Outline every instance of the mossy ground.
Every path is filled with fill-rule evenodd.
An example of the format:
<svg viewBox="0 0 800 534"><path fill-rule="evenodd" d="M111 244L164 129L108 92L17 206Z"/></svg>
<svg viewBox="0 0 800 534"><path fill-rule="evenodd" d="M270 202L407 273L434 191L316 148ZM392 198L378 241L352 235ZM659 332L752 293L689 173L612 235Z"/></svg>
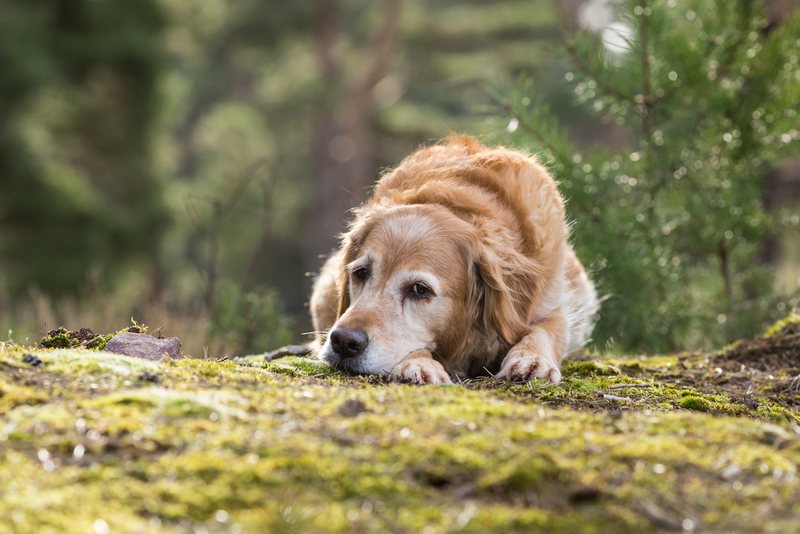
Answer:
<svg viewBox="0 0 800 534"><path fill-rule="evenodd" d="M557 386L539 381L515 384L481 378L442 388L392 384L376 378L344 376L311 359L289 358L266 363L258 356L225 361L190 359L154 362L83 349L48 350L1 346L0 365L0 532L644 532L665 530L715 532L794 532L800 512L800 402L791 365L768 370L751 368L735 347L717 354L609 359L588 358L565 362L563 383ZM22 362L25 353L37 355L43 365Z"/></svg>

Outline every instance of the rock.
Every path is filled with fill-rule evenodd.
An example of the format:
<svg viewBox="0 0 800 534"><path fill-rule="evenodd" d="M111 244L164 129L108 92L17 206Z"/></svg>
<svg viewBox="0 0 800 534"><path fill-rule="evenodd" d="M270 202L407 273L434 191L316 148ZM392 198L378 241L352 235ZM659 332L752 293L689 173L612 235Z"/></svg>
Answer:
<svg viewBox="0 0 800 534"><path fill-rule="evenodd" d="M139 376L137 380L148 382L157 383L161 383L161 379L159 375L148 371L146 371Z"/></svg>
<svg viewBox="0 0 800 534"><path fill-rule="evenodd" d="M44 365L43 361L38 357L34 355L29 353L24 353L22 360L23 362L35 367L43 367Z"/></svg>
<svg viewBox="0 0 800 534"><path fill-rule="evenodd" d="M120 354L151 360L160 360L165 353L169 358L176 359L182 358L181 353L181 342L179 338L174 337L159 339L146 334L126 332L121 332L111 339L103 350Z"/></svg>

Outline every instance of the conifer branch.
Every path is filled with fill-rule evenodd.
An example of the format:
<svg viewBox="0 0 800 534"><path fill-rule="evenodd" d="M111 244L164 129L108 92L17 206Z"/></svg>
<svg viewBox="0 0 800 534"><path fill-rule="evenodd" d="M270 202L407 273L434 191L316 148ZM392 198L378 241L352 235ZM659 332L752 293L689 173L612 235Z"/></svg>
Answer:
<svg viewBox="0 0 800 534"><path fill-rule="evenodd" d="M583 59L578 52L573 39L565 44L566 49L569 55L576 67L583 72L583 74L596 83L598 88L609 95L623 102L629 102L632 98L619 90L606 83Z"/></svg>
<svg viewBox="0 0 800 534"><path fill-rule="evenodd" d="M564 152L558 149L555 145L550 142L538 131L534 128L517 113L513 108L509 100L503 100L502 106L510 118L517 120L518 124L524 131L538 142L542 146L553 153L555 159L566 166L570 160Z"/></svg>

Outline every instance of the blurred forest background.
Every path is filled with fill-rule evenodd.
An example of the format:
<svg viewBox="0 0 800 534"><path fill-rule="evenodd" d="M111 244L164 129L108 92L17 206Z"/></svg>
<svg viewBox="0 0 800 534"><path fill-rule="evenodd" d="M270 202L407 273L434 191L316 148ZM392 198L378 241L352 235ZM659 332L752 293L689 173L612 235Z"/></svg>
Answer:
<svg viewBox="0 0 800 534"><path fill-rule="evenodd" d="M420 145L459 131L531 151L550 165L568 199L577 250L606 299L593 342L597 350L654 351L706 348L751 334L797 307L800 288L800 18L795 0L669 0L628 2L601 0L353 0L198 2L183 0L9 0L0 9L0 325L16 342L35 342L48 329L59 326L110 331L134 318L184 341L184 351L199 357L258 353L302 338L310 326L305 307L312 279L345 223L346 210L363 201L378 174Z"/></svg>

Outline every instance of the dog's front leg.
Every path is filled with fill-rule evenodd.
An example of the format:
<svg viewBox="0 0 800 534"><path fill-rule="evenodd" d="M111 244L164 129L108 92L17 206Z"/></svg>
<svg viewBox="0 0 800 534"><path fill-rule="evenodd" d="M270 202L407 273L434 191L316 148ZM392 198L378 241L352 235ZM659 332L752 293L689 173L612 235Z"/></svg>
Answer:
<svg viewBox="0 0 800 534"><path fill-rule="evenodd" d="M544 321L532 326L530 332L511 348L504 359L499 372L495 377L511 380L530 380L534 378L547 379L556 384L560 382L561 377L560 364L567 346L568 326L563 313L556 313Z"/></svg>
<svg viewBox="0 0 800 534"><path fill-rule="evenodd" d="M451 383L450 377L440 363L434 359L429 351L421 349L411 353L397 365L393 369L389 377L393 381L404 381L419 384L430 384L434 385L447 384Z"/></svg>

